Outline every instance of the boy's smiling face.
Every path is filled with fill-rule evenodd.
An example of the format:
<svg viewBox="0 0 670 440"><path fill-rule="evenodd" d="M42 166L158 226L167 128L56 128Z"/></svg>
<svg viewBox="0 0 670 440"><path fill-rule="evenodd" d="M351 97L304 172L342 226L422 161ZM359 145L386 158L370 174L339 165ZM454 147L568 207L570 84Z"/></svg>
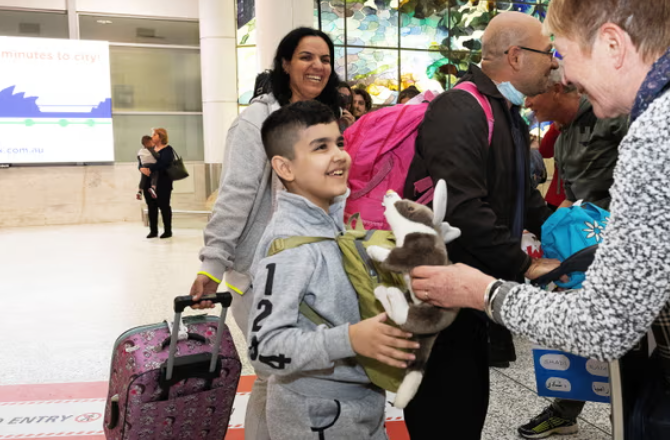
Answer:
<svg viewBox="0 0 670 440"><path fill-rule="evenodd" d="M350 156L344 149L344 141L336 121L328 124L317 124L299 131L294 148L294 157L292 161L277 155L273 159L273 166L286 185L290 192L301 195L328 212L329 206L335 197L345 194L347 190L347 181L351 160Z"/></svg>

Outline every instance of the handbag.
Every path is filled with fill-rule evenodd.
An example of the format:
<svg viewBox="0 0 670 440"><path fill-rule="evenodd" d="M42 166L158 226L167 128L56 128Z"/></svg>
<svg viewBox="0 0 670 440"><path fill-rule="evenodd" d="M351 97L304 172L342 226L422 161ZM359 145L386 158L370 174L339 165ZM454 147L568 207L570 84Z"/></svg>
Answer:
<svg viewBox="0 0 670 440"><path fill-rule="evenodd" d="M541 242L545 258L554 258L563 262L579 252L602 242L604 232L608 223L610 213L591 203L576 203L571 207L558 209L555 213L551 215L543 225ZM568 289L580 288L586 276L581 269L570 273L570 281L566 283L555 281L558 286Z"/></svg>
<svg viewBox="0 0 670 440"><path fill-rule="evenodd" d="M182 158L178 155L173 148L174 154L174 158L170 166L166 171L167 175L174 181L182 180L190 176L185 166Z"/></svg>

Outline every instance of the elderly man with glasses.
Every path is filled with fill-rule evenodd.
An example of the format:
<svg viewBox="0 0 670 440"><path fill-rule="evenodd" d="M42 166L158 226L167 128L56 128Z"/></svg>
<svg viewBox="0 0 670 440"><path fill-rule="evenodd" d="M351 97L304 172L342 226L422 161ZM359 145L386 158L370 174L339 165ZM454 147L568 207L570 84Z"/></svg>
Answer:
<svg viewBox="0 0 670 440"><path fill-rule="evenodd" d="M451 261L471 265L496 278L518 281L535 278L559 265L555 260L533 260L521 250L521 238L524 228L539 234L542 223L551 213L539 192L532 188L529 173L529 129L518 112L526 97L543 93L548 89L550 72L559 66L553 58L551 40L542 34L542 24L536 19L517 12L498 14L490 23L483 36L483 59L481 69L472 65L461 81L473 83L491 106L494 121L487 120L482 102L463 90L449 90L435 99L427 112L417 140L416 153L408 174L405 196L418 198L422 195L412 183L429 177L435 182L444 178L449 188L446 221L462 230L462 236L447 246ZM462 309L455 322L438 336L426 369L426 374L415 398L405 410L405 418L412 440L443 438L470 440L480 439L488 407L489 393L489 364L505 368L516 358L511 334L501 326L496 326L480 312ZM492 357L489 361L489 343Z"/></svg>

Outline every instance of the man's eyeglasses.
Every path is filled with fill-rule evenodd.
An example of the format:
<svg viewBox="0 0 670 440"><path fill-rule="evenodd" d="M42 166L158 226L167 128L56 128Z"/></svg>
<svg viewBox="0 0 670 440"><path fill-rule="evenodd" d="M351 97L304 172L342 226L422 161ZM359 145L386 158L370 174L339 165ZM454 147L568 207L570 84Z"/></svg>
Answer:
<svg viewBox="0 0 670 440"><path fill-rule="evenodd" d="M543 51L535 49L525 47L521 46L515 46L522 50L524 50L540 54L547 55L553 58L562 59L562 56L557 52L555 48L551 48L551 49L547 51ZM511 48L504 52L504 54L508 54Z"/></svg>

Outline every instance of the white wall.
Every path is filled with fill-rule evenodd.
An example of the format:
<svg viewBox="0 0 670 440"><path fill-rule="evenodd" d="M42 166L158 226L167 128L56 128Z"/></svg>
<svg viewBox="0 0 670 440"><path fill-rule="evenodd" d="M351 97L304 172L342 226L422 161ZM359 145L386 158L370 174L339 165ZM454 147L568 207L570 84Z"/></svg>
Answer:
<svg viewBox="0 0 670 440"><path fill-rule="evenodd" d="M199 6L198 0L77 0L76 4L78 12L84 12L147 16L178 18L197 19Z"/></svg>
<svg viewBox="0 0 670 440"><path fill-rule="evenodd" d="M66 10L66 0L0 0L0 8L3 7L19 8L28 9L39 9L62 10Z"/></svg>

